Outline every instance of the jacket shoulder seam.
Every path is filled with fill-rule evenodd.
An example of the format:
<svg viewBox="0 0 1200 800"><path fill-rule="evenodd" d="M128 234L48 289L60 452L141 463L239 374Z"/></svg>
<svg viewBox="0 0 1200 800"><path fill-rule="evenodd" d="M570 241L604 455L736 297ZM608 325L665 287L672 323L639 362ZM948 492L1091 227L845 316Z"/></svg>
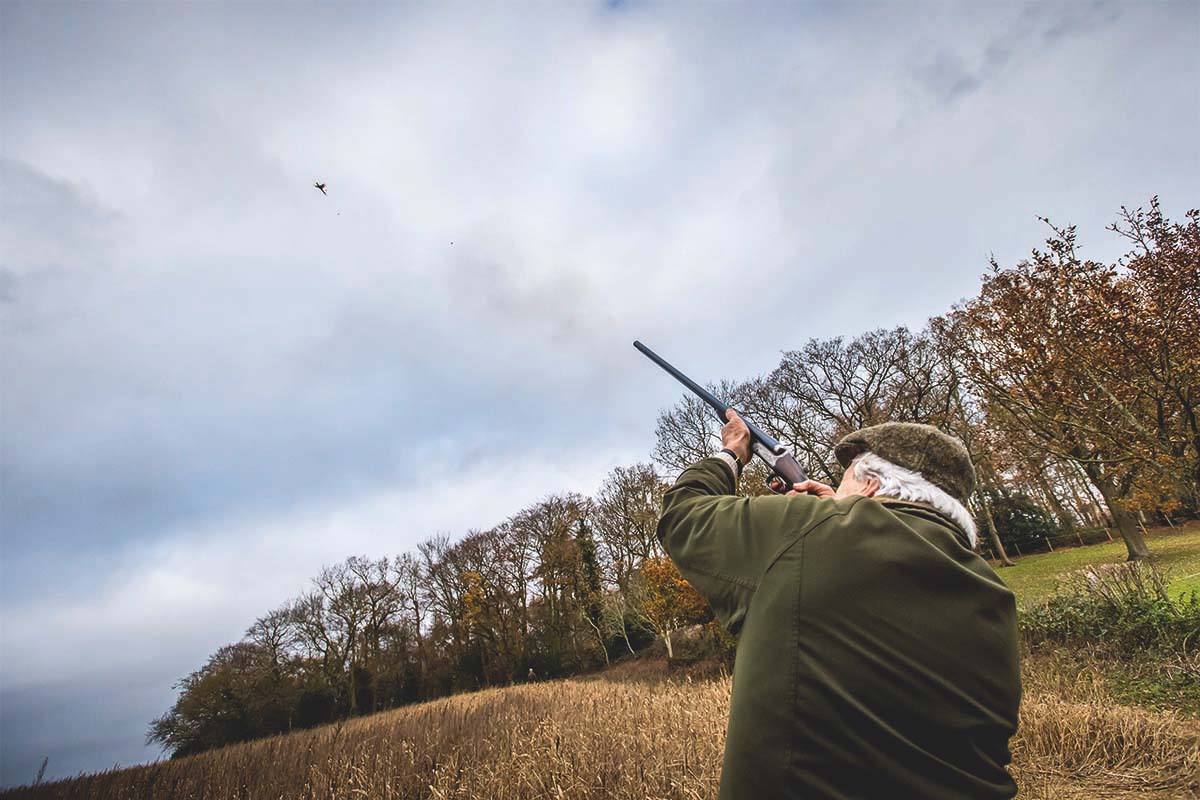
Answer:
<svg viewBox="0 0 1200 800"><path fill-rule="evenodd" d="M780 546L767 562L762 574L766 574L783 554L807 537L811 533L826 522L835 517L847 515L863 498L857 497L844 509L834 510L808 524L798 532L794 539Z"/></svg>
<svg viewBox="0 0 1200 800"><path fill-rule="evenodd" d="M690 570L716 579L721 580L753 590L757 590L758 583L743 577L736 576L725 574L721 572L691 565L689 565Z"/></svg>

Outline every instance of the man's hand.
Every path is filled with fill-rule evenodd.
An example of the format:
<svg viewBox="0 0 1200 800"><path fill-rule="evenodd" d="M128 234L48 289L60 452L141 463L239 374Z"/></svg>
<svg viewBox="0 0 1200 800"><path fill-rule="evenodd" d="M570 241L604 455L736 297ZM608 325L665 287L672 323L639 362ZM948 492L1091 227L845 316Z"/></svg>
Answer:
<svg viewBox="0 0 1200 800"><path fill-rule="evenodd" d="M836 494L835 490L831 486L812 480L808 480L803 482L795 484L793 490L787 495L810 494L820 498L834 498Z"/></svg>
<svg viewBox="0 0 1200 800"><path fill-rule="evenodd" d="M727 448L735 453L743 466L749 464L751 438L749 430L735 410L729 409L726 413L727 422L722 428L720 433L723 448Z"/></svg>

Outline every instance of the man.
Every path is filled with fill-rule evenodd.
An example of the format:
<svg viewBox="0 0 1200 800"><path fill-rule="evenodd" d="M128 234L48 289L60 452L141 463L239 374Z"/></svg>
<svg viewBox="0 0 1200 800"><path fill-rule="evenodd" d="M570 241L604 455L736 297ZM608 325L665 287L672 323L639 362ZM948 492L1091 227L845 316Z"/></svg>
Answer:
<svg viewBox="0 0 1200 800"><path fill-rule="evenodd" d="M834 453L847 472L837 490L814 481L798 484L789 496L735 497L740 468L749 460L750 432L733 410L721 432L723 452L689 467L667 493L657 535L682 573L708 600L723 625L739 635L720 800L860 798L1012 798L1017 786L1006 770L1021 697L1014 596L974 550L975 527L964 505L976 482L970 460L961 443L930 426L894 422L860 430L839 441Z"/></svg>

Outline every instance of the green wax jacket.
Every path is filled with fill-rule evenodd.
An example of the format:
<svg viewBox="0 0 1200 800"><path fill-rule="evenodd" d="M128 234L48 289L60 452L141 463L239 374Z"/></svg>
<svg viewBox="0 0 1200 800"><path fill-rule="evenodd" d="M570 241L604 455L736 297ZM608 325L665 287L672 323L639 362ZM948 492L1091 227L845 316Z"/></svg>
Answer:
<svg viewBox="0 0 1200 800"><path fill-rule="evenodd" d="M739 635L720 800L875 798L1013 798L1017 787L1005 768L1010 760L1008 741L1016 730L1020 688L1015 602L1012 593L968 544L967 535L948 518L925 504L860 497L832 500L807 496L735 497L733 475L720 459L704 459L685 471L665 496L658 537L685 577L708 600L723 625Z"/></svg>

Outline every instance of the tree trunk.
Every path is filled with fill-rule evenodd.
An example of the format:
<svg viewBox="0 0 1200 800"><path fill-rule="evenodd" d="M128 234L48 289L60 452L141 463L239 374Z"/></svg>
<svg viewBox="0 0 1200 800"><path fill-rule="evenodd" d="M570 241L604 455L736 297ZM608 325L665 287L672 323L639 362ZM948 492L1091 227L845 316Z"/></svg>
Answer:
<svg viewBox="0 0 1200 800"><path fill-rule="evenodd" d="M621 627L621 631L623 639L625 642L628 650L630 654L635 654L635 651L632 646L628 636L628 630L626 622L622 614Z"/></svg>
<svg viewBox="0 0 1200 800"><path fill-rule="evenodd" d="M417 666L417 682L418 680L417 696L424 699L426 691L426 661L425 657L423 639L418 622L415 631Z"/></svg>
<svg viewBox="0 0 1200 800"><path fill-rule="evenodd" d="M1084 487L1084 491L1087 495L1086 501L1081 494L1076 474L1068 474L1064 476L1064 481L1071 493L1076 511L1085 524L1090 521L1094 527L1104 527L1104 521L1101 511L1093 496Z"/></svg>
<svg viewBox="0 0 1200 800"><path fill-rule="evenodd" d="M1098 500L1094 494L1096 483L1089 474L1078 462L1069 462L1074 464L1084 490L1091 501L1101 525L1107 527L1115 527L1115 522L1106 503L1100 502L1104 500L1103 493Z"/></svg>
<svg viewBox="0 0 1200 800"><path fill-rule="evenodd" d="M1117 506L1112 509L1113 516L1127 546L1128 554L1127 560L1132 561L1145 559L1151 556L1142 533L1138 528L1134 516L1118 502Z"/></svg>
<svg viewBox="0 0 1200 800"><path fill-rule="evenodd" d="M989 505L981 490L977 487L976 495L989 533L989 538L994 550L999 557L1002 566L1015 566L1016 564L1009 558L1003 545L998 535L990 509Z"/></svg>
<svg viewBox="0 0 1200 800"><path fill-rule="evenodd" d="M606 665L610 665L611 663L604 638L602 630L598 623L585 613L581 614L592 629L596 635L599 644L604 655Z"/></svg>
<svg viewBox="0 0 1200 800"><path fill-rule="evenodd" d="M1044 475L1039 469L1037 480L1042 493L1058 521L1061 529L1067 532L1073 531L1075 527L1075 521L1059 499L1054 488Z"/></svg>
<svg viewBox="0 0 1200 800"><path fill-rule="evenodd" d="M662 634L666 648L669 662L673 659L673 649L671 639L670 630L664 630Z"/></svg>
<svg viewBox="0 0 1200 800"><path fill-rule="evenodd" d="M1127 547L1129 562L1148 558L1150 554L1144 538L1137 526L1133 516L1125 507L1122 501L1116 497L1116 492L1111 480L1102 476L1094 466L1084 464L1083 469L1104 500L1114 521Z"/></svg>

